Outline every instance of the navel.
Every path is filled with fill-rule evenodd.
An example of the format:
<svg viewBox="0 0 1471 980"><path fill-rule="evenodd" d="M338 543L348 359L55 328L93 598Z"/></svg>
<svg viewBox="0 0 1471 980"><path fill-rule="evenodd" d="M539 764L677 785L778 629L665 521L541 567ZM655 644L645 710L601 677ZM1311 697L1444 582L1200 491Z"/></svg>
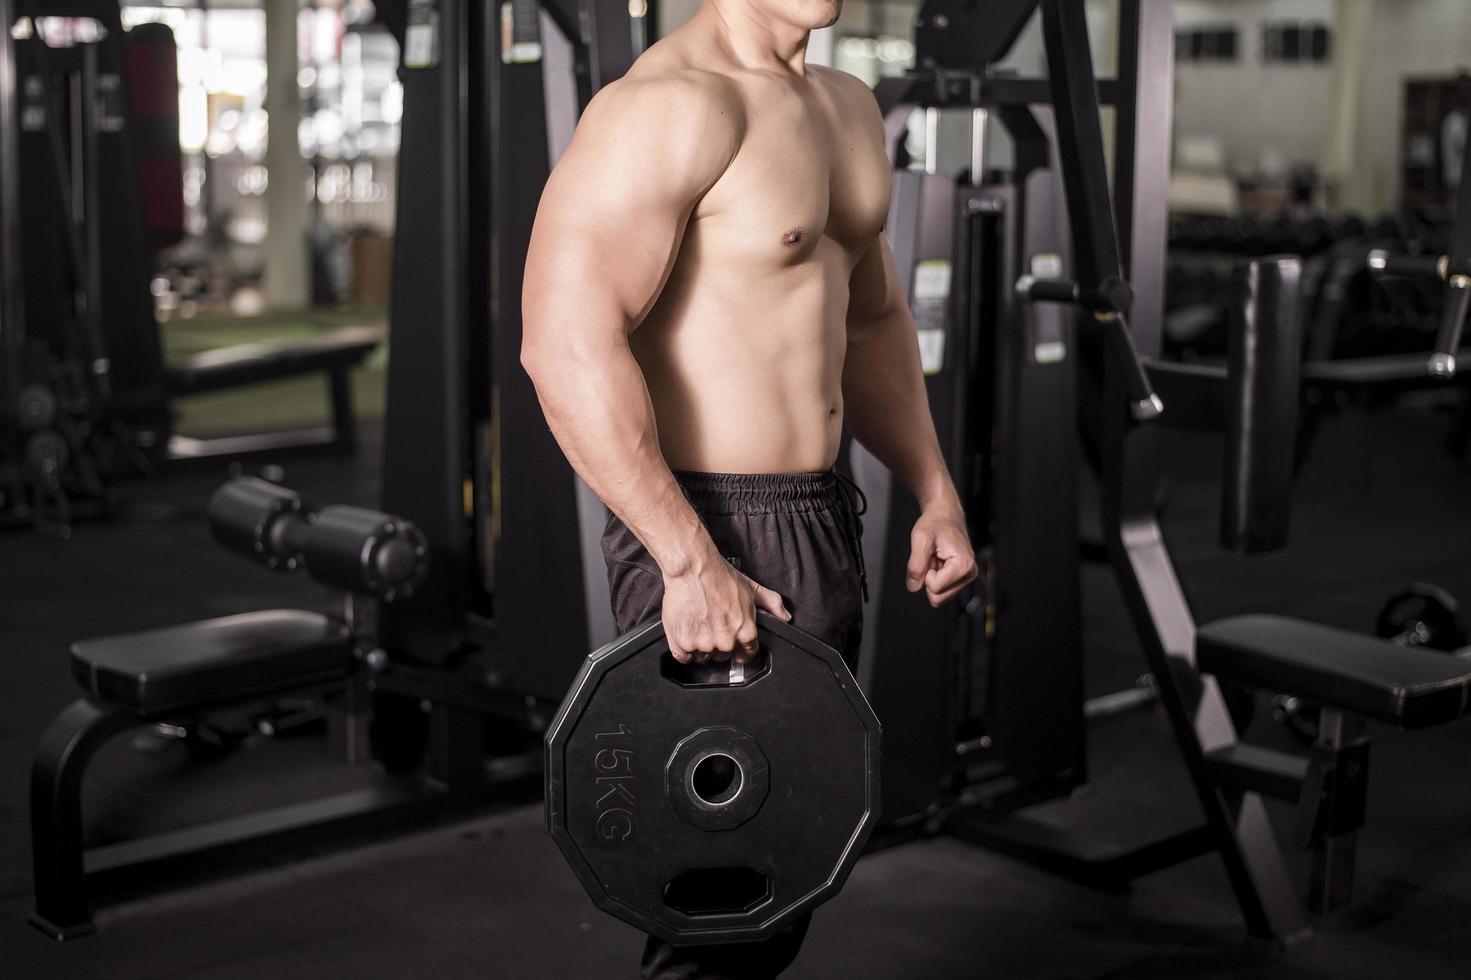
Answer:
<svg viewBox="0 0 1471 980"><path fill-rule="evenodd" d="M781 237L781 244L786 247L794 247L800 244L806 238L806 230L799 227L787 230Z"/></svg>

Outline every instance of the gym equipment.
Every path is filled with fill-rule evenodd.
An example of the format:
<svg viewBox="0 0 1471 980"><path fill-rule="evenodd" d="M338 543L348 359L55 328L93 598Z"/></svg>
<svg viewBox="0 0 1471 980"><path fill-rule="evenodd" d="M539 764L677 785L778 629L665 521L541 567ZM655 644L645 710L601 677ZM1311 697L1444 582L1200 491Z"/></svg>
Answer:
<svg viewBox="0 0 1471 980"><path fill-rule="evenodd" d="M384 331L379 326L351 325L329 330L302 340L266 341L229 346L200 352L168 367L166 377L170 394L174 398L270 382L303 375L320 374L327 380L331 421L326 426L276 432L220 436L202 439L175 434L170 437L167 450L174 460L267 455L278 457L291 451L329 451L350 455L358 445L349 374L383 343Z"/></svg>
<svg viewBox="0 0 1471 980"><path fill-rule="evenodd" d="M628 5L619 0L518 1L503 60L500 6L417 0L411 5L380 4L385 20L398 25L405 102L391 329L393 340L380 513L330 507L319 510L287 491L250 482L220 491L211 520L218 540L269 567L301 567L317 579L352 589L340 617L293 609L269 610L77 644L73 661L92 692L56 718L37 752L31 785L38 927L59 940L89 931L91 902L120 891L157 890L178 874L233 866L241 855L329 847L352 835L401 831L536 790L542 759L542 733L608 612L596 532L604 513L576 492L573 477L551 439L517 359L520 271L537 194L547 174L546 148L566 144L581 105L633 60ZM226 714L302 691L325 706L329 745L344 762L375 764L364 788L149 839L93 849L83 857L79 783L89 759L108 737L127 728L163 725L188 733ZM250 364L217 354L206 368L256 377ZM16 299L8 262L0 271L0 304ZM0 350L9 351L12 321L0 317ZM0 205L11 200L14 184L0 181ZM573 523L562 504L583 503ZM293 352L277 351L281 363L301 363ZM0 138L0 168L11 143ZM273 714L251 722L275 728ZM493 254L501 271L487 278ZM425 377L441 381L426 394ZM15 212L0 206L0 223Z"/></svg>
<svg viewBox="0 0 1471 980"><path fill-rule="evenodd" d="M1300 216L1281 214L1267 216L1248 214L1235 216L1170 214L1169 243L1172 251L1255 257L1283 254L1293 254L1305 258L1330 249L1347 239L1362 237L1368 229L1361 217L1350 215L1334 218L1319 214Z"/></svg>
<svg viewBox="0 0 1471 980"><path fill-rule="evenodd" d="M33 924L58 940L91 932L91 894L154 878L162 868L196 867L203 860L267 843L303 826L328 820L364 822L362 793L357 793L99 848L84 847L81 785L88 763L109 737L134 727L164 725L185 731L207 729L207 713L289 692L321 691L329 705L329 722L345 759L362 755L369 680L394 686L386 656L371 645L351 607L365 598L389 602L423 579L428 556L421 534L402 518L355 508L311 509L298 495L251 477L223 485L211 502L211 522L222 545L255 557L278 546L286 556L276 568L305 567L316 579L350 589L349 614L340 619L297 609L268 610L77 642L72 648L70 668L87 695L60 713L42 737L32 770L32 839L37 904ZM380 807L435 800L444 794L401 785L368 797Z"/></svg>
<svg viewBox="0 0 1471 980"><path fill-rule="evenodd" d="M1076 418L1094 413L1078 403L1078 367L1095 347L1125 366L1135 423L1154 414L1150 387L1159 387L1167 413L1183 424L1222 427L1236 405L1294 403L1294 359L1278 357L1272 336L1295 330L1293 266L1264 265L1233 285L1239 302L1237 345L1262 357L1181 376L1150 363L1143 394L1118 334L1129 326L1113 307L1126 307L1135 290L1122 280L1097 125L1085 33L1074 12L1046 10L1052 81L996 76L987 69L1036 5L972 8L936 2L924 7L915 73L879 84L889 134L898 136L916 106L932 117L949 108L971 114L973 143L970 171L952 180L926 159L924 172L898 170L888 229L899 275L911 294L923 342L936 352L925 379L940 442L968 513L985 585L967 600L937 614L882 571L906 550L916 507L858 446L851 465L877 517L866 522L865 544L875 597L865 627L864 683L886 720L885 824L915 828L935 824L958 799L987 804L946 825L969 838L1016 853L1039 840L1015 809L1066 794L1086 780L1085 721L1104 707L1083 703L1077 564L1081 548L1075 524L1056 517L1078 511ZM1291 444L1265 431L1239 429L1226 441L1228 466L1246 474L1222 500L1222 534L1233 548L1269 548L1287 533L1281 506L1291 474ZM1169 848L1058 858L1057 849L1088 843L1054 840L1030 853L1053 866L1062 860L1082 878L1114 887L1149 868ZM1097 93L1132 126L1134 79L1100 79ZM1013 146L1010 169L986 165L987 123L1003 126ZM882 652L917 647L942 651L931 672ZM1158 315L1157 283L1147 279L1140 309L1151 320ZM1137 18L1120 42L1128 51L1142 48ZM1243 720L1255 704L1248 692L1233 700ZM1086 314L1078 319L1065 300L1078 300ZM1127 704L1148 702L1130 691Z"/></svg>
<svg viewBox="0 0 1471 980"><path fill-rule="evenodd" d="M890 220L896 267L910 289L923 344L941 352L929 391L943 449L972 521L984 586L963 605L928 611L878 577L874 607L876 654L863 661L885 730L886 833L937 831L1020 858L1095 887L1119 890L1136 877L1204 853L1219 853L1251 936L1287 943L1307 933L1310 921L1267 817L1266 798L1297 804L1297 844L1312 852L1308 907L1322 912L1345 904L1352 887L1355 830L1364 817L1369 719L1410 729L1449 722L1467 713L1471 663L1375 638L1279 617L1246 616L1197 625L1159 524L1158 440L1171 426L1227 435L1220 543L1251 554L1286 543L1301 362L1302 264L1296 257L1262 257L1231 270L1230 348L1223 363L1162 362L1165 252L1173 30L1171 0L1122 0L1117 79L1092 79L1084 11L1079 0L1003 0L973 7L933 0L921 9L916 35L918 71L879 88L912 94L926 111L950 105L973 112L972 174L988 174L980 188L944 189L947 177L896 174L896 197L914 182L908 222ZM1082 723L1140 695L1083 705L1076 633L1077 536L1075 471L1063 447L1077 430L1098 483L1101 553L1112 566L1204 816L1203 824L1143 842L1102 840L1026 814L1028 804L1058 797L1086 779ZM1325 705L1310 756L1242 742L1231 702L1265 688ZM1139 371L1098 333L1100 300L1132 298L1127 329L1166 411L1141 425ZM1041 7L1050 80L1015 78L986 70ZM913 515L864 484L881 517L866 522L867 564L880 569L902 545ZM1005 213L1036 221L1050 151L1058 157L1070 234L1016 235ZM1016 176L996 178L984 165L986 112L997 113L1013 138ZM1114 105L1117 123L1111 197L1096 125L1099 102ZM1058 327L1037 318L1031 299L1082 301L1079 322ZM1056 139L1032 140L1027 131L1047 131L1047 93L1057 114ZM1021 291L988 285L996 269L1021 279ZM888 653L917 647L940 653L922 662ZM1003 536L1009 527L1038 543L1031 552ZM995 195L997 182L1023 188L1016 201ZM906 113L887 117L891 137L907 125ZM1039 612L1017 615L1036 596L1048 597ZM1123 288L1107 284L1118 267L1129 273ZM866 462L856 450L852 465L862 485Z"/></svg>
<svg viewBox="0 0 1471 980"><path fill-rule="evenodd" d="M413 524L367 509L338 505L315 510L295 493L257 478L246 476L220 486L209 505L210 526L215 541L228 549L253 556L269 568L289 571L304 567L317 581L388 602L410 597L427 572L427 541Z"/></svg>
<svg viewBox="0 0 1471 980"><path fill-rule="evenodd" d="M126 458L146 474L157 461L325 450L352 452L357 444L348 374L381 344L381 331L373 327L345 327L303 340L240 345L200 353L166 367L149 284L156 250L177 242L184 235L176 47L170 28L158 23L124 31L116 0L16 0L20 17L90 17L104 28L94 37L52 47L39 27L13 44L22 78L16 98L1 100L0 111L20 114L23 248L18 254L25 291L24 335L75 374L85 398L68 397L82 441L70 447L74 467L93 457L103 475ZM199 439L171 433L171 400L311 373L323 374L328 386L332 423L324 427Z"/></svg>
<svg viewBox="0 0 1471 980"><path fill-rule="evenodd" d="M33 29L15 45L21 88L7 109L20 112L23 254L27 335L49 345L58 356L77 360L98 410L109 412L128 430L119 437L145 448L168 430L162 352L149 286L153 264L131 123L132 67L150 59L135 58L133 33L124 29L117 0L15 0L13 15L32 19ZM40 27L44 18L89 18L102 28L94 34L75 33L56 41ZM156 27L142 36L157 41ZM176 185L171 194L182 199L182 188ZM174 127L174 156L179 154Z"/></svg>
<svg viewBox="0 0 1471 980"><path fill-rule="evenodd" d="M1324 300L1309 355L1315 359L1304 365L1305 402L1310 408L1300 440L1299 457L1303 455L1320 415L1343 405L1386 401L1402 393L1457 384L1460 388L1460 407L1444 442L1448 452L1460 459L1471 445L1471 381L1457 367L1469 354L1461 345L1471 307L1471 159L1467 159L1465 177L1458 192L1446 252L1440 255L1408 254L1381 247L1344 254L1324 278ZM1325 359L1337 337L1350 292L1349 283L1367 269L1383 289L1395 277L1443 281L1431 352L1427 357L1422 351L1334 360Z"/></svg>
<svg viewBox="0 0 1471 980"><path fill-rule="evenodd" d="M1442 588L1424 583L1413 583L1391 597L1380 610L1375 622L1375 635L1401 646L1431 650L1471 657L1471 628L1458 601ZM1293 694L1279 694L1272 697L1271 716L1301 740L1310 744L1317 740L1320 732L1320 705Z"/></svg>
<svg viewBox="0 0 1471 980"><path fill-rule="evenodd" d="M1406 275L1435 276L1445 282L1441 324L1433 351L1426 364L1427 373L1436 378L1450 378L1456 374L1462 338L1471 309L1471 156L1463 162L1462 181L1457 194L1450 248L1445 255L1433 257L1402 256L1379 250L1371 253L1368 260L1370 268L1379 273Z"/></svg>
<svg viewBox="0 0 1471 980"><path fill-rule="evenodd" d="M31 381L19 389L12 416L18 448L17 459L7 459L0 452L0 511L11 521L26 523L64 539L71 536L73 523L79 515L98 516L108 513L110 499L95 452L99 447L91 417L90 399L75 371L64 365L53 365L53 371L44 372L33 367L46 361L33 347ZM46 381L34 380L40 374Z"/></svg>
<svg viewBox="0 0 1471 980"><path fill-rule="evenodd" d="M1447 257L1410 256L1362 243L1345 243L1329 257L1318 288L1303 364L1303 409L1298 452L1300 467L1323 416L1347 408L1362 409L1390 403L1405 393L1458 387L1461 400L1459 413L1444 441L1448 452L1462 457L1471 438L1471 382L1464 373L1430 370L1425 346L1443 346L1460 339L1446 334L1449 318L1464 321L1464 290L1447 284L1445 298L1421 295L1426 290L1415 278L1440 278L1449 267ZM1365 355L1363 341L1352 336L1355 319L1367 321L1371 328L1377 319L1389 319L1391 329L1360 329L1357 333L1392 334L1397 337L1387 350ZM1402 296L1388 296L1388 291L1397 285ZM1408 310L1409 302L1422 309Z"/></svg>
<svg viewBox="0 0 1471 980"><path fill-rule="evenodd" d="M1241 616L1198 626L1158 523L1157 431L1174 423L1209 422L1206 413L1167 412L1153 428L1129 424L1122 381L1107 361L1085 373L1085 455L1098 472L1105 545L1207 820L1203 841L1221 856L1247 926L1253 936L1289 943L1311 928L1266 815L1266 798L1295 802L1299 816L1294 842L1312 854L1307 907L1320 912L1343 906L1351 896L1355 833L1363 818L1368 769L1367 719L1410 729L1448 722L1465 715L1471 668L1465 661L1404 648L1381 639L1281 617ZM1151 119L1150 127L1129 127L1119 141L1123 156L1115 169L1133 206L1118 217L1130 250L1136 292L1157 289L1166 245L1162 211L1169 160L1167 129L1157 123L1169 117L1170 3L1136 0L1121 7L1126 24L1142 25L1150 40L1121 55L1121 66L1138 58L1137 119ZM1324 705L1321 728L1309 757L1241 742L1221 693L1222 681L1295 695ZM1193 365L1168 366L1152 360L1161 349L1162 316L1134 318L1134 339L1169 406L1211 401L1215 381ZM1237 431L1258 430L1254 438L1292 438L1288 399L1277 397L1259 402L1248 416L1245 403L1226 401L1217 422ZM1236 470L1226 473L1227 482L1283 478L1278 466L1264 471ZM1256 343L1282 343L1283 332L1262 327Z"/></svg>
<svg viewBox="0 0 1471 980"><path fill-rule="evenodd" d="M117 396L119 378L147 384L146 372L133 372L148 346L140 343L110 356L104 344L103 309L123 318L141 302L149 305L146 278L135 283L139 292L118 288L137 255L122 241L113 262L92 261L103 248L97 227L125 212L128 204L101 192L99 168L127 181L126 161L115 155L124 140L111 126L122 84L118 72L124 35L115 9L99 10L86 0L66 0L57 8L22 0L0 12L17 30L0 41L0 57L6 77L0 87L0 125L6 144L3 176L8 185L0 254L6 297L0 329L0 430L0 522L28 524L67 538L76 518L107 515L111 504L102 478L125 460L146 471L147 464L135 451L128 404ZM94 18L103 29L93 42L50 49L35 18L48 14ZM50 405L44 422L30 412L40 396Z"/></svg>
<svg viewBox="0 0 1471 980"><path fill-rule="evenodd" d="M494 621L493 639L472 641L486 649L491 671L510 689L559 702L586 653L614 636L599 539L607 512L595 495L578 481L546 426L535 391L519 360L521 284L535 208L553 160L570 141L578 113L594 91L623 73L633 58L628 4L616 0L515 0L507 6L452 0L414 1L402 34L404 102L390 322L392 349L387 381L389 411L384 428L383 507L413 516L438 558L425 584L412 599L384 611L383 644L433 664L449 660L482 623ZM427 43L440 34L458 43Z"/></svg>
<svg viewBox="0 0 1471 980"><path fill-rule="evenodd" d="M971 5L931 0L918 13L915 69L876 88L893 159L914 111L923 112L929 138L923 168L897 167L887 231L919 327L930 406L943 452L966 507L984 584L939 614L903 587L902 578L886 571L902 563L918 508L876 460L856 444L848 455L854 476L871 504L864 544L874 600L866 611L861 675L886 720L884 824L913 829L932 825L941 809L962 794L983 798L999 813L1027 801L1063 796L1086 780L1076 526L1056 515L1076 512L1077 453L1071 437L1077 408L1076 355L1082 336L1106 335L1116 357L1128 356L1125 318L1132 296L1109 252L1069 246L1109 203L1094 174L1069 162L1059 147L1098 135L1068 104L1094 83L1066 69L1059 38L1079 28L1047 15L1050 79L1020 78L994 71L1038 3ZM968 171L956 178L939 172L935 135L945 111L970 117L971 151ZM1002 170L987 159L993 125L1010 137L1012 165ZM1131 393L1142 417L1156 410L1152 394L1136 375ZM1097 95L1127 114L1119 83L1102 79ZM884 651L916 648L937 651L923 668ZM1097 313L1080 322L1065 303L1031 303L1037 298L1083 301ZM1044 733L1032 721L1039 713L1050 720Z"/></svg>
<svg viewBox="0 0 1471 980"><path fill-rule="evenodd" d="M1304 295L1312 321L1305 338L1302 377L1302 409L1297 452L1298 466L1303 462L1323 417L1334 411L1391 403L1403 394L1458 385L1461 407L1446 440L1447 449L1459 458L1471 443L1471 382L1454 367L1468 352L1459 348L1471 301L1471 216L1471 197L1462 189L1443 254L1427 253L1424 231L1391 224L1370 229L1361 220L1345 219L1331 225L1309 224L1300 235L1253 234L1265 225L1259 219L1185 218L1171 222L1171 242L1201 252L1170 255L1171 297L1179 345L1212 354L1210 332L1220 325L1221 298L1234 262L1225 256L1279 251L1312 258L1304 264ZM1438 280L1444 284L1438 295L1428 286ZM1440 248L1439 234L1429 237Z"/></svg>
<svg viewBox="0 0 1471 980"><path fill-rule="evenodd" d="M1407 647L1421 647L1442 652L1459 653L1471 643L1471 626L1460 603L1444 589L1425 583L1414 583L1389 598L1375 619L1375 635Z"/></svg>
<svg viewBox="0 0 1471 980"><path fill-rule="evenodd" d="M837 651L765 613L758 613L760 654L747 665L679 665L670 655L658 617L589 655L546 736L546 808L548 828L598 907L671 943L688 945L762 940L839 892L879 816L879 723Z"/></svg>

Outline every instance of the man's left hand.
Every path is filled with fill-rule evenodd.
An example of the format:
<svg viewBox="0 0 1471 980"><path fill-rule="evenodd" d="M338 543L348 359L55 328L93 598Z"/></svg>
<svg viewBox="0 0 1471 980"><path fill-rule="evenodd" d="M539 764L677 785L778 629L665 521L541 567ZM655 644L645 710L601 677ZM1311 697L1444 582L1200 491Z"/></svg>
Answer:
<svg viewBox="0 0 1471 980"><path fill-rule="evenodd" d="M906 572L906 587L912 593L924 588L931 606L938 607L951 599L977 577L977 565L962 512L946 508L925 511L914 526L911 535L911 553Z"/></svg>

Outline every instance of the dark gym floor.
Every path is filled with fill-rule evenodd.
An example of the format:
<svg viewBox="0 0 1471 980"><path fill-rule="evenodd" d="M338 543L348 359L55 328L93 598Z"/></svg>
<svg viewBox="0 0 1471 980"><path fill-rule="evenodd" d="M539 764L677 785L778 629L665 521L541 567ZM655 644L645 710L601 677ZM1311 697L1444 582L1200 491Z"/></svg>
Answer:
<svg viewBox="0 0 1471 980"><path fill-rule="evenodd" d="M82 526L70 543L15 533L0 543L0 936L0 978L281 978L437 976L447 978L631 978L641 939L631 928L594 911L542 828L540 806L531 802L393 839L257 869L103 909L97 936L57 946L24 924L31 907L25 790L32 746L47 721L78 693L65 666L66 644L75 638L277 605L327 608L334 596L304 581L259 570L209 544L202 506L224 471L204 469L122 487L127 511L113 523ZM1219 860L1211 855L1141 880L1128 895L1100 894L945 838L906 844L864 857L841 895L820 911L792 978L1327 977L1466 977L1471 969L1471 724L1409 736L1383 733L1375 742L1369 822L1361 836L1359 893L1353 908L1322 922L1315 939L1284 954L1248 946ZM1183 438L1169 458L1174 479L1165 521L1201 620L1241 611L1275 611L1366 630L1384 597L1410 581L1427 579L1471 599L1471 466L1449 460L1438 445L1447 419L1419 407L1329 421L1301 478L1290 550L1246 560L1215 548L1219 442ZM98 840L198 820L349 786L370 774L334 765L307 738L266 743L207 766L189 766L180 750L141 754L124 737L99 760L86 800ZM1090 743L1093 783L1073 800L1043 807L1048 820L1129 840L1183 826L1199 816L1162 718L1145 711L1094 725ZM1090 694L1126 687L1144 669L1106 568L1084 571ZM291 462L285 480L325 502L373 503L377 441L370 431L362 459ZM1261 717L1250 733L1261 741L1287 738ZM1274 810L1285 831L1293 814Z"/></svg>

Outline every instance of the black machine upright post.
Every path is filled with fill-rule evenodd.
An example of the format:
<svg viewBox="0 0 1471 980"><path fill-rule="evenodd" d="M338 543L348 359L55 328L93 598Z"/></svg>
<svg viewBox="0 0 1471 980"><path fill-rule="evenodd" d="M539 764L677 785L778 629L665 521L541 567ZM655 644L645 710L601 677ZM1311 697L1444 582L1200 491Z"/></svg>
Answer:
<svg viewBox="0 0 1471 980"><path fill-rule="evenodd" d="M76 204L82 226L84 263L80 273L82 280L80 294L84 304L80 323L89 360L87 373L100 401L110 400L110 369L103 340L102 309L103 292L102 277L103 258L101 164L98 127L110 113L105 101L97 44L83 45L81 71L75 78L77 96L72 107L77 126L77 153L74 158ZM120 75L111 75L111 85L121 84Z"/></svg>
<svg viewBox="0 0 1471 980"><path fill-rule="evenodd" d="M868 455L855 446L851 456L856 477L874 513L868 520L866 548L871 604L867 611L861 675L878 712L888 720L883 744L885 821L898 824L924 817L951 765L955 741L954 672L971 662L969 639L977 628L967 614L932 610L922 594L909 593L896 567L907 558L910 531L920 508ZM967 264L954 260L964 188L940 173L897 172L887 229L901 276L911 300L921 337L940 350L927 357L925 386L942 451L960 492L965 493L968 464L965 430L952 423L969 398L966 348L976 326L963 313L960 295ZM884 651L927 651L923 667Z"/></svg>
<svg viewBox="0 0 1471 980"><path fill-rule="evenodd" d="M565 611L585 609L582 563L565 557L583 553L579 522L567 518L578 513L577 485L572 471L545 422L534 387L520 364L522 280L537 203L550 169L547 92L543 82L543 59L506 57L499 32L491 37L496 46L486 59L491 106L489 120L490 172L492 177L490 335L492 453L489 462L493 490L494 554L493 612L497 646L513 658L517 688L547 698L560 698L582 656L593 647L586 618ZM561 18L579 27L573 35L579 109L599 87L625 72L632 59L632 37L626 4L602 0L581 0ZM530 51L539 48L538 5L532 0L514 0L514 31L523 32Z"/></svg>
<svg viewBox="0 0 1471 980"><path fill-rule="evenodd" d="M461 0L411 0L404 25L404 127L400 167L400 205L390 326L395 354L389 367L383 505L416 520L436 550L434 582L409 601L384 612L384 644L414 659L447 662L471 646L486 653L497 682L534 697L559 699L591 643L585 618L565 613L583 607L584 577L579 563L566 558L583 552L577 482L543 419L534 389L519 364L521 283L536 205L550 169L552 116L577 113L597 89L624 72L634 56L626 4L614 0L520 0L494 5L467 4ZM575 95L566 106L549 102L548 75L564 71L575 76ZM547 28L567 36L564 45L542 35ZM572 63L553 63L566 48Z"/></svg>
<svg viewBox="0 0 1471 980"><path fill-rule="evenodd" d="M1173 47L1160 49L1157 43L1164 23L1172 29L1171 0L1122 0L1119 11L1118 76L1128 88L1115 101L1114 215L1118 233L1119 257L1133 293L1131 331L1140 345L1139 337L1158 329L1164 318L1165 252L1168 242L1168 185L1171 163L1170 129L1160 121L1173 119Z"/></svg>
<svg viewBox="0 0 1471 980"><path fill-rule="evenodd" d="M397 198L400 221L397 229L389 319L394 354L388 372L381 507L413 518L432 544L435 560L424 588L412 600L384 611L380 621L384 646L427 659L444 658L460 647L469 606L472 558L464 492L470 475L466 456L471 436L465 413L469 280L467 244L476 217L468 206L469 165L466 93L470 86L468 18L477 5L458 0L415 0L409 4L402 46L404 103Z"/></svg>
<svg viewBox="0 0 1471 980"><path fill-rule="evenodd" d="M1123 275L1103 147L1098 97L1083 0L1043 0L1041 9L1053 105L1056 113L1060 159L1072 232L1076 282L1067 284L1036 283L1033 299L1062 299L1078 304L1095 318L1127 385L1133 417L1142 421L1157 417L1164 408L1152 389L1129 333L1127 317L1133 303L1133 292ZM1068 289L1048 291L1049 284Z"/></svg>
<svg viewBox="0 0 1471 980"><path fill-rule="evenodd" d="M885 724L885 820L898 827L951 810L945 826L953 830L955 800L981 798L993 814L1065 794L1086 779L1078 571L1074 332L1068 307L1024 303L1013 286L1024 274L1062 275L1069 253L1046 82L994 74L990 62L1005 55L1035 10L1035 0L979 5L930 0L917 18L915 71L881 82L876 92L891 140L897 140L912 110L969 114L972 132L970 165L959 179L935 171L932 147L924 167L897 170L887 234L919 328L931 411L948 466L965 503L983 582L951 606L935 611L885 569L903 561L918 508L863 452L853 452L854 468L874 512L865 522L871 593L860 673ZM1010 136L1012 165L1006 171L989 171L985 150L988 126L998 126ZM920 660L893 651L933 650Z"/></svg>
<svg viewBox="0 0 1471 980"><path fill-rule="evenodd" d="M1471 314L1471 153L1465 153L1455 205L1450 247L1446 257L1446 288L1442 321L1429 367L1432 375L1449 378L1458 368L1457 361L1467 321Z"/></svg>
<svg viewBox="0 0 1471 980"><path fill-rule="evenodd" d="M12 424L24 348L24 305L20 251L20 205L18 144L19 130L19 94L15 46L9 27L15 20L14 0L0 0L0 22L6 28L0 37L0 433L5 442L0 454L12 461L17 459L20 451L18 427ZM15 483L5 480L0 469L0 492L8 497L17 492Z"/></svg>
<svg viewBox="0 0 1471 980"><path fill-rule="evenodd" d="M1153 674L1160 682L1160 695L1203 808L1211 838L1218 849L1251 935L1285 942L1305 933L1309 927L1272 832L1263 798L1258 793L1226 791L1212 779L1203 752L1235 743L1237 734L1218 683L1206 675L1196 690L1174 682L1176 675L1194 675L1196 623L1163 537L1156 510L1159 426L1136 424L1127 407L1135 399L1131 379L1118 358L1107 358L1094 391L1097 425L1084 430L1097 440L1089 455L1100 467L1101 514L1106 545L1131 618ZM1120 145L1120 158L1133 164L1117 176L1128 183L1130 265L1139 273L1164 258L1166 230L1157 210L1147 210L1145 200L1164 201L1168 171L1169 99L1174 39L1171 0L1124 0L1122 22L1128 31L1121 61L1133 69L1130 97L1138 102L1124 130L1128 145ZM1134 344L1146 360L1158 357L1162 338L1160 320L1146 315L1130 325ZM1149 105L1149 118L1138 110Z"/></svg>

